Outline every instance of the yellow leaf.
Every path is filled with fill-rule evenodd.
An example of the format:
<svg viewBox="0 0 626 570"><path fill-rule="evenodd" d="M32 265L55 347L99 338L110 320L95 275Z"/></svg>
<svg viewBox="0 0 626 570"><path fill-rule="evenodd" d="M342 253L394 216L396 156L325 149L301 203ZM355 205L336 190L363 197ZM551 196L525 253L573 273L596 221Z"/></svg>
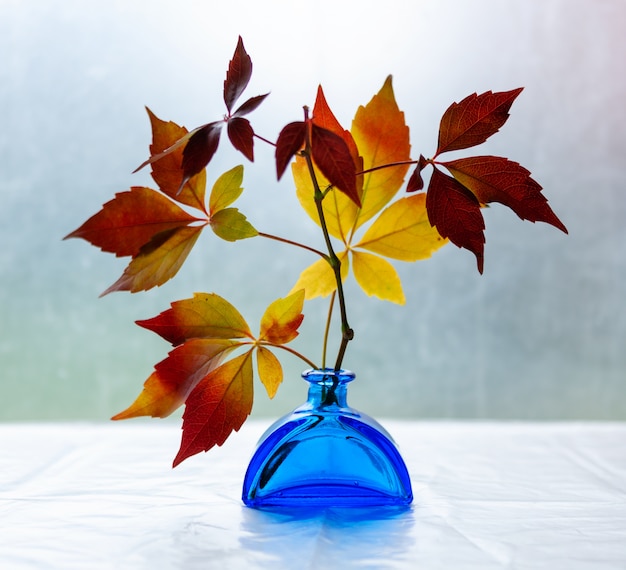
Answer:
<svg viewBox="0 0 626 570"><path fill-rule="evenodd" d="M243 180L243 165L238 165L220 176L213 185L209 200L209 211L211 216L231 205L241 194L243 190L242 184Z"/></svg>
<svg viewBox="0 0 626 570"><path fill-rule="evenodd" d="M309 300L320 296L325 297L329 295L336 290L337 286L333 270L325 259L320 259L302 272L297 282L292 289L292 292L301 289L305 289L305 299ZM337 256L341 262L341 273L342 281L346 279L349 269L349 259L346 250Z"/></svg>
<svg viewBox="0 0 626 570"><path fill-rule="evenodd" d="M399 110L394 95L391 76L389 76L381 89L365 107L359 107L352 124L351 132L363 159L363 169L366 170L386 164L410 160L409 130L405 123L403 112ZM362 206L355 228L360 226L381 210L393 197L402 185L409 165L401 165L382 169L364 175Z"/></svg>
<svg viewBox="0 0 626 570"><path fill-rule="evenodd" d="M187 257L202 230L202 226L186 226L162 232L156 235L152 240L142 247L138 255L134 257L124 271L123 275L100 296L116 291L129 291L133 293L150 289L161 285L170 279L176 274Z"/></svg>
<svg viewBox="0 0 626 570"><path fill-rule="evenodd" d="M261 320L259 340L263 340L275 344L286 344L298 336L297 330L301 323L304 317L302 313L305 291L302 289L283 298L278 299L269 305L264 314Z"/></svg>
<svg viewBox="0 0 626 570"><path fill-rule="evenodd" d="M325 218L329 234L347 244L348 236L356 218L358 209L354 202L342 192L332 189L322 203ZM320 224L318 213L314 198L314 188L305 158L298 156L292 164L292 171L297 197L305 211L315 223ZM315 166L314 169L320 190L324 190L331 184Z"/></svg>
<svg viewBox="0 0 626 570"><path fill-rule="evenodd" d="M257 236L258 232L250 223L245 216L236 208L225 208L217 212L211 216L210 223L212 229L215 234L222 239L233 242L238 240L245 239Z"/></svg>
<svg viewBox="0 0 626 570"><path fill-rule="evenodd" d="M259 345L257 352L257 365L259 377L265 388L270 399L274 397L283 379L283 373L281 364L274 354L269 350Z"/></svg>
<svg viewBox="0 0 626 570"><path fill-rule="evenodd" d="M385 209L370 227L356 246L395 259L412 262L430 257L432 253L447 243L447 242L429 222L426 209L426 193L421 193L398 200Z"/></svg>
<svg viewBox="0 0 626 570"><path fill-rule="evenodd" d="M368 296L375 296L383 300L390 301L401 305L405 303L405 299L400 279L394 267L387 261L379 256L359 251L353 251L353 265L354 275L359 285Z"/></svg>

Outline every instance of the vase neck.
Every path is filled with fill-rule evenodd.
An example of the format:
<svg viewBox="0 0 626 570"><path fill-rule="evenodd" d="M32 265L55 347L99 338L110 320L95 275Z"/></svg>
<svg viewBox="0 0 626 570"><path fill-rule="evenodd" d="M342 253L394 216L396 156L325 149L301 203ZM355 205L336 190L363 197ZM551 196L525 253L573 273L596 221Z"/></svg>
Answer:
<svg viewBox="0 0 626 570"><path fill-rule="evenodd" d="M347 384L355 378L355 374L347 370L336 370L328 368L329 369L310 370L303 372L302 377L309 383L308 400L308 404L314 408L321 407L336 406L342 408L348 407L347 402Z"/></svg>

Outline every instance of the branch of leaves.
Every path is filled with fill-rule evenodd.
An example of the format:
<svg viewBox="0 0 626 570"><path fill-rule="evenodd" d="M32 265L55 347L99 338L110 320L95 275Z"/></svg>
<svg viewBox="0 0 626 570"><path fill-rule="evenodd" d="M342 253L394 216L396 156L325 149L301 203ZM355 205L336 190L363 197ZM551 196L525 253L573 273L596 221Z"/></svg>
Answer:
<svg viewBox="0 0 626 570"><path fill-rule="evenodd" d="M304 291L299 291L269 304L261 320L258 338L253 335L248 324L233 305L217 294L197 293L191 298L174 302L170 308L153 318L136 322L141 326L156 333L174 346L167 358L158 363L144 384L142 391L132 405L112 418L118 420L141 416L167 417L184 403L183 432L180 448L174 460L173 466L202 451L207 451L216 445L221 446L233 431L238 431L251 412L253 401L253 356L256 352L256 367L259 379L272 399L283 379L281 364L271 349L285 349L301 357L312 367L317 367L286 345L298 336L298 329L303 319Z"/></svg>
<svg viewBox="0 0 626 570"><path fill-rule="evenodd" d="M138 292L162 285L176 274L186 259L207 223L217 236L229 242L256 236L258 232L238 209L229 206L242 194L243 166L239 165L224 173L217 179L211 190L207 209L204 204L205 180L204 171L186 182L184 192L179 195L173 195L176 180L175 171L168 168L168 163L164 161L156 164L153 174L157 181L162 181L161 192L145 187L133 187L127 191L116 194L114 199L104 204L102 209L65 238L82 238L106 252L114 253L118 257L128 256L132 258L121 277L101 295L119 291ZM174 200L194 207L200 210L202 217L193 216L179 206Z"/></svg>
<svg viewBox="0 0 626 570"><path fill-rule="evenodd" d="M509 117L508 112L514 100L521 93L522 87L508 92L473 94L450 106L441 119L437 150L433 159L428 160L421 156L415 169L408 181L407 192L422 190L424 185L421 172L429 163L434 167L427 191L426 206L430 223L445 237L458 246L467 249L476 255L478 271L483 273L484 261L485 225L481 210L487 203L498 202L509 207L523 220L546 222L567 233L567 229L551 209L540 185L530 176L530 172L519 164L506 158L488 155L465 158L443 162L435 160L439 155L447 152L464 149L483 143L487 138L496 133ZM452 176L443 173L437 165L445 168Z"/></svg>

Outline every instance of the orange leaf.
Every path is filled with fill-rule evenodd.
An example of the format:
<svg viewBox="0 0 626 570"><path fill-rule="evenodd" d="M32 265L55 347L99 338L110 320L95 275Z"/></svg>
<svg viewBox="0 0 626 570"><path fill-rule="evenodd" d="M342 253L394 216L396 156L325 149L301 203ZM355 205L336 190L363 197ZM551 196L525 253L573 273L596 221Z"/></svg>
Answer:
<svg viewBox="0 0 626 570"><path fill-rule="evenodd" d="M117 291L129 291L133 293L150 289L163 284L173 277L178 271L187 257L200 234L203 226L185 226L166 231L156 235L150 242L143 246L124 271L123 275L100 296Z"/></svg>
<svg viewBox="0 0 626 570"><path fill-rule="evenodd" d="M436 155L445 152L467 148L480 144L492 135L496 133L509 117L508 112L514 100L524 88L518 88L510 91L493 93L489 91L479 95L475 93L465 98L459 103L454 103L447 109L442 118L440 124L438 145Z"/></svg>
<svg viewBox="0 0 626 570"><path fill-rule="evenodd" d="M481 203L499 202L510 208L522 219L534 222L540 221L550 224L567 233L567 229L553 212L541 191L542 187L530 177L530 172L517 163L504 158L492 156L479 156L442 163L459 182L473 193Z"/></svg>
<svg viewBox="0 0 626 570"><path fill-rule="evenodd" d="M352 124L351 131L363 161L363 170L371 169L382 165L410 160L409 130L405 123L404 113L399 110L394 95L391 76L389 76L381 89L365 107L359 107ZM362 208L358 215L357 227L373 217L392 199L402 185L409 165L399 165L378 170L365 174L363 182Z"/></svg>
<svg viewBox="0 0 626 570"><path fill-rule="evenodd" d="M197 175L190 178L179 192L183 178L182 160L183 154L183 145L180 145L160 159L152 163L152 176L161 191L173 199L206 212L204 202L206 183L206 174L204 170L200 171ZM152 128L152 143L150 147L151 156L158 155L168 149L188 134L188 130L184 127L178 125L172 121L166 122L154 115L151 110L147 108Z"/></svg>
<svg viewBox="0 0 626 570"><path fill-rule="evenodd" d="M297 330L301 323L304 317L302 312L305 294L304 288L286 297L278 299L269 305L264 314L261 321L259 340L264 340L273 344L286 344L298 336Z"/></svg>
<svg viewBox="0 0 626 570"><path fill-rule="evenodd" d="M168 357L157 364L154 371L144 384L144 388L132 405L122 412L114 416L113 420L127 419L140 416L165 417L169 415L184 403L186 398L199 381L218 365L226 353L237 345L229 340L201 339L191 339L176 348L169 353Z"/></svg>
<svg viewBox="0 0 626 570"><path fill-rule="evenodd" d="M207 451L216 445L221 446L233 431L238 431L251 412L253 400L253 384L252 349L244 354L231 359L212 371L198 383L187 398L183 418L183 433L180 449L173 463L174 468L187 458L203 451Z"/></svg>
<svg viewBox="0 0 626 570"><path fill-rule="evenodd" d="M118 256L134 256L156 235L162 232L179 228L200 220L188 214L165 196L151 189L142 187L133 187L128 191L116 194L114 199L104 204L101 210L76 230L64 238L82 238L106 252L114 253Z"/></svg>
<svg viewBox="0 0 626 570"><path fill-rule="evenodd" d="M270 398L274 397L283 379L283 373L281 363L272 352L260 345L257 350L257 366L259 377L267 392Z"/></svg>
<svg viewBox="0 0 626 570"><path fill-rule="evenodd" d="M244 338L253 338L247 323L234 306L219 295L212 293L195 293L192 298L173 302L170 308L150 319L137 321L137 324L157 334L172 344L177 345L191 338L229 339Z"/></svg>

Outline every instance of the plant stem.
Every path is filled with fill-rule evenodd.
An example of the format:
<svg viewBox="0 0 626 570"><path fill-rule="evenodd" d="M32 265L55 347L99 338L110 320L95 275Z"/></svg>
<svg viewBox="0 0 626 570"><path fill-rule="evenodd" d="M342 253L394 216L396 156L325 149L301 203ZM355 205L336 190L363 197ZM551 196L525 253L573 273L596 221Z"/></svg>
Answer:
<svg viewBox="0 0 626 570"><path fill-rule="evenodd" d="M316 364L294 349L290 347L285 345L277 344L267 343L268 346L272 346L274 348L278 348L286 351L299 358L309 365L313 369L317 370L319 368ZM260 344L266 344L265 342Z"/></svg>
<svg viewBox="0 0 626 570"><path fill-rule="evenodd" d="M320 256L325 259L329 258L325 253L301 243L297 242L284 238L270 234L262 232L258 232L258 236L277 241L307 250L316 254Z"/></svg>
<svg viewBox="0 0 626 570"><path fill-rule="evenodd" d="M323 342L322 361L322 369L326 368L326 361L327 349L330 327L334 305L334 301L336 296L336 291L333 291L331 295L328 312Z"/></svg>
<svg viewBox="0 0 626 570"><path fill-rule="evenodd" d="M261 136L256 133L253 133L253 136L266 143L272 146L276 147L276 143L273 142Z"/></svg>
<svg viewBox="0 0 626 570"><path fill-rule="evenodd" d="M385 164L370 168L356 173L356 176L369 173L386 168L400 166L418 164L419 160L408 160L406 161L399 161Z"/></svg>
<svg viewBox="0 0 626 570"><path fill-rule="evenodd" d="M322 205L322 202L325 196L321 190L315 174L313 163L311 156L311 144L309 132L307 131L305 142L305 147L302 154L305 158L314 189L314 198L328 253L327 260L331 267L334 273L337 286L337 295L339 303L341 319L342 338L337 358L335 364L335 370L339 370L341 366L348 343L354 338L354 330L349 326L347 315L341 272L341 262L334 251L328 230ZM305 121L308 121L308 107L304 107Z"/></svg>

